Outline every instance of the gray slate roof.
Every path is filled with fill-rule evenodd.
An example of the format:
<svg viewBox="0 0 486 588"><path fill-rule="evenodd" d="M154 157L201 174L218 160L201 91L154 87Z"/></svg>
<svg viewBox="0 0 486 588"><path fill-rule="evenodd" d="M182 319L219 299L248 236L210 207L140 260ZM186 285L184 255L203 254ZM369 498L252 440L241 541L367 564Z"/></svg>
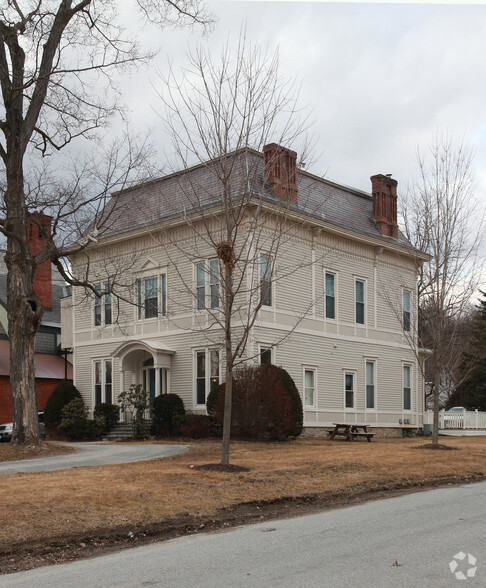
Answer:
<svg viewBox="0 0 486 588"><path fill-rule="evenodd" d="M235 199L251 192L254 197L270 201L275 200L270 187L265 181L263 155L253 149L235 151L223 161L213 160L122 191L114 195L104 212L106 225L100 233L104 237L115 235L170 219L192 211L218 205L220 201L221 187L218 175L222 165L233 165L229 189ZM410 244L401 232L395 241L383 236L372 217L372 200L371 195L359 190L335 183L302 170L298 170L298 205L289 205L297 211L325 221L333 225L388 242L392 241L410 249Z"/></svg>

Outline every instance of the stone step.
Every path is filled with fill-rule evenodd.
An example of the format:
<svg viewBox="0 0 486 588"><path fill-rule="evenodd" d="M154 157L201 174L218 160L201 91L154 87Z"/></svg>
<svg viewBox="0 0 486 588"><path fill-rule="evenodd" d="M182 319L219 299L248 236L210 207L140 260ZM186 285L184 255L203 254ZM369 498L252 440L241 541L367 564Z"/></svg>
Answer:
<svg viewBox="0 0 486 588"><path fill-rule="evenodd" d="M118 423L115 428L106 435L107 440L122 439L128 439L132 438L133 434L133 430L132 423ZM145 422L148 431L150 431L151 421L146 419Z"/></svg>

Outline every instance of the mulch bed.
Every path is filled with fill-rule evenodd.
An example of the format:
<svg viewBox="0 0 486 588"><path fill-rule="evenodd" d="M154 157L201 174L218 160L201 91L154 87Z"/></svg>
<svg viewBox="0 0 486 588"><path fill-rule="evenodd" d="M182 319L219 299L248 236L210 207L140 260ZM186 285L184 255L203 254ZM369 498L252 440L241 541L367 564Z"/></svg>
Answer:
<svg viewBox="0 0 486 588"><path fill-rule="evenodd" d="M421 445L413 449L421 449L440 450L458 450L459 448L446 445L442 444L436 444L430 443L425 445Z"/></svg>
<svg viewBox="0 0 486 588"><path fill-rule="evenodd" d="M250 468L245 467L231 464L226 464L217 463L213 464L205 464L191 468L191 469L207 471L228 472L230 473L249 472Z"/></svg>

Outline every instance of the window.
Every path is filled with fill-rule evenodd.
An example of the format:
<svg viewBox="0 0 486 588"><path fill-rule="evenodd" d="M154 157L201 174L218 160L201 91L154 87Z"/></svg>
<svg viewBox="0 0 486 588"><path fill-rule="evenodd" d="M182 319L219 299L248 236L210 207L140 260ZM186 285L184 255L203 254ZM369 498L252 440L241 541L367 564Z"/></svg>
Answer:
<svg viewBox="0 0 486 588"><path fill-rule="evenodd" d="M271 365L272 363L272 348L262 347L260 349L260 364L263 365Z"/></svg>
<svg viewBox="0 0 486 588"><path fill-rule="evenodd" d="M355 280L355 300L356 306L355 315L356 313L355 322L358 324L365 324L365 282L361 280Z"/></svg>
<svg viewBox="0 0 486 588"><path fill-rule="evenodd" d="M367 361L366 364L366 409L375 409L375 363L371 361Z"/></svg>
<svg viewBox="0 0 486 588"><path fill-rule="evenodd" d="M219 260L217 258L207 261L200 261L196 263L196 306L198 310L203 310L206 308L216 309L220 306L219 286L220 276ZM206 300L206 293L209 292L209 300Z"/></svg>
<svg viewBox="0 0 486 588"><path fill-rule="evenodd" d="M261 299L261 304L264 306L272 306L272 282L273 260L272 256L265 254L260 254L260 277Z"/></svg>
<svg viewBox="0 0 486 588"><path fill-rule="evenodd" d="M219 385L220 381L219 374L219 351L212 349L213 350L196 351L196 405L205 405L209 393L214 387Z"/></svg>
<svg viewBox="0 0 486 588"><path fill-rule="evenodd" d="M336 319L335 296L335 274L326 272L325 275L325 314L326 318L331 319Z"/></svg>
<svg viewBox="0 0 486 588"><path fill-rule="evenodd" d="M402 301L403 317L402 322L404 332L409 332L411 327L411 296L409 291L403 289L402 296Z"/></svg>
<svg viewBox="0 0 486 588"><path fill-rule="evenodd" d="M314 407L316 398L315 397L315 388L316 374L315 369L304 369L304 406Z"/></svg>
<svg viewBox="0 0 486 588"><path fill-rule="evenodd" d="M167 298L166 275L162 273L161 277L153 276L137 280L138 310L138 319L145 319L156 318L159 314L166 315Z"/></svg>
<svg viewBox="0 0 486 588"><path fill-rule="evenodd" d="M109 403L113 403L112 386L112 360L96 360L94 363L94 388L95 406L101 402Z"/></svg>
<svg viewBox="0 0 486 588"><path fill-rule="evenodd" d="M404 365L403 368L403 410L411 410L411 365Z"/></svg>
<svg viewBox="0 0 486 588"><path fill-rule="evenodd" d="M95 285L96 294L94 304L94 326L111 325L112 323L112 303L111 284L107 281L102 287L101 283Z"/></svg>
<svg viewBox="0 0 486 588"><path fill-rule="evenodd" d="M345 408L350 409L355 408L355 374L351 372L346 372L344 376L345 392Z"/></svg>

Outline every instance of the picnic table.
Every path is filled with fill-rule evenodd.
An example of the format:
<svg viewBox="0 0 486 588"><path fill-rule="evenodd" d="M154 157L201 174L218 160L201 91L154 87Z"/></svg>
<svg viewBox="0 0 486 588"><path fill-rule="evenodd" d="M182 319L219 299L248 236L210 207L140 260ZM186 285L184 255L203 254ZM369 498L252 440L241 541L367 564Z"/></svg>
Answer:
<svg viewBox="0 0 486 588"><path fill-rule="evenodd" d="M368 442L371 442L371 440L374 435L374 433L369 432L366 424L361 424L333 423L334 429L327 432L330 436L330 440L334 440L335 437L344 437L350 441L354 441L358 437L366 437Z"/></svg>

